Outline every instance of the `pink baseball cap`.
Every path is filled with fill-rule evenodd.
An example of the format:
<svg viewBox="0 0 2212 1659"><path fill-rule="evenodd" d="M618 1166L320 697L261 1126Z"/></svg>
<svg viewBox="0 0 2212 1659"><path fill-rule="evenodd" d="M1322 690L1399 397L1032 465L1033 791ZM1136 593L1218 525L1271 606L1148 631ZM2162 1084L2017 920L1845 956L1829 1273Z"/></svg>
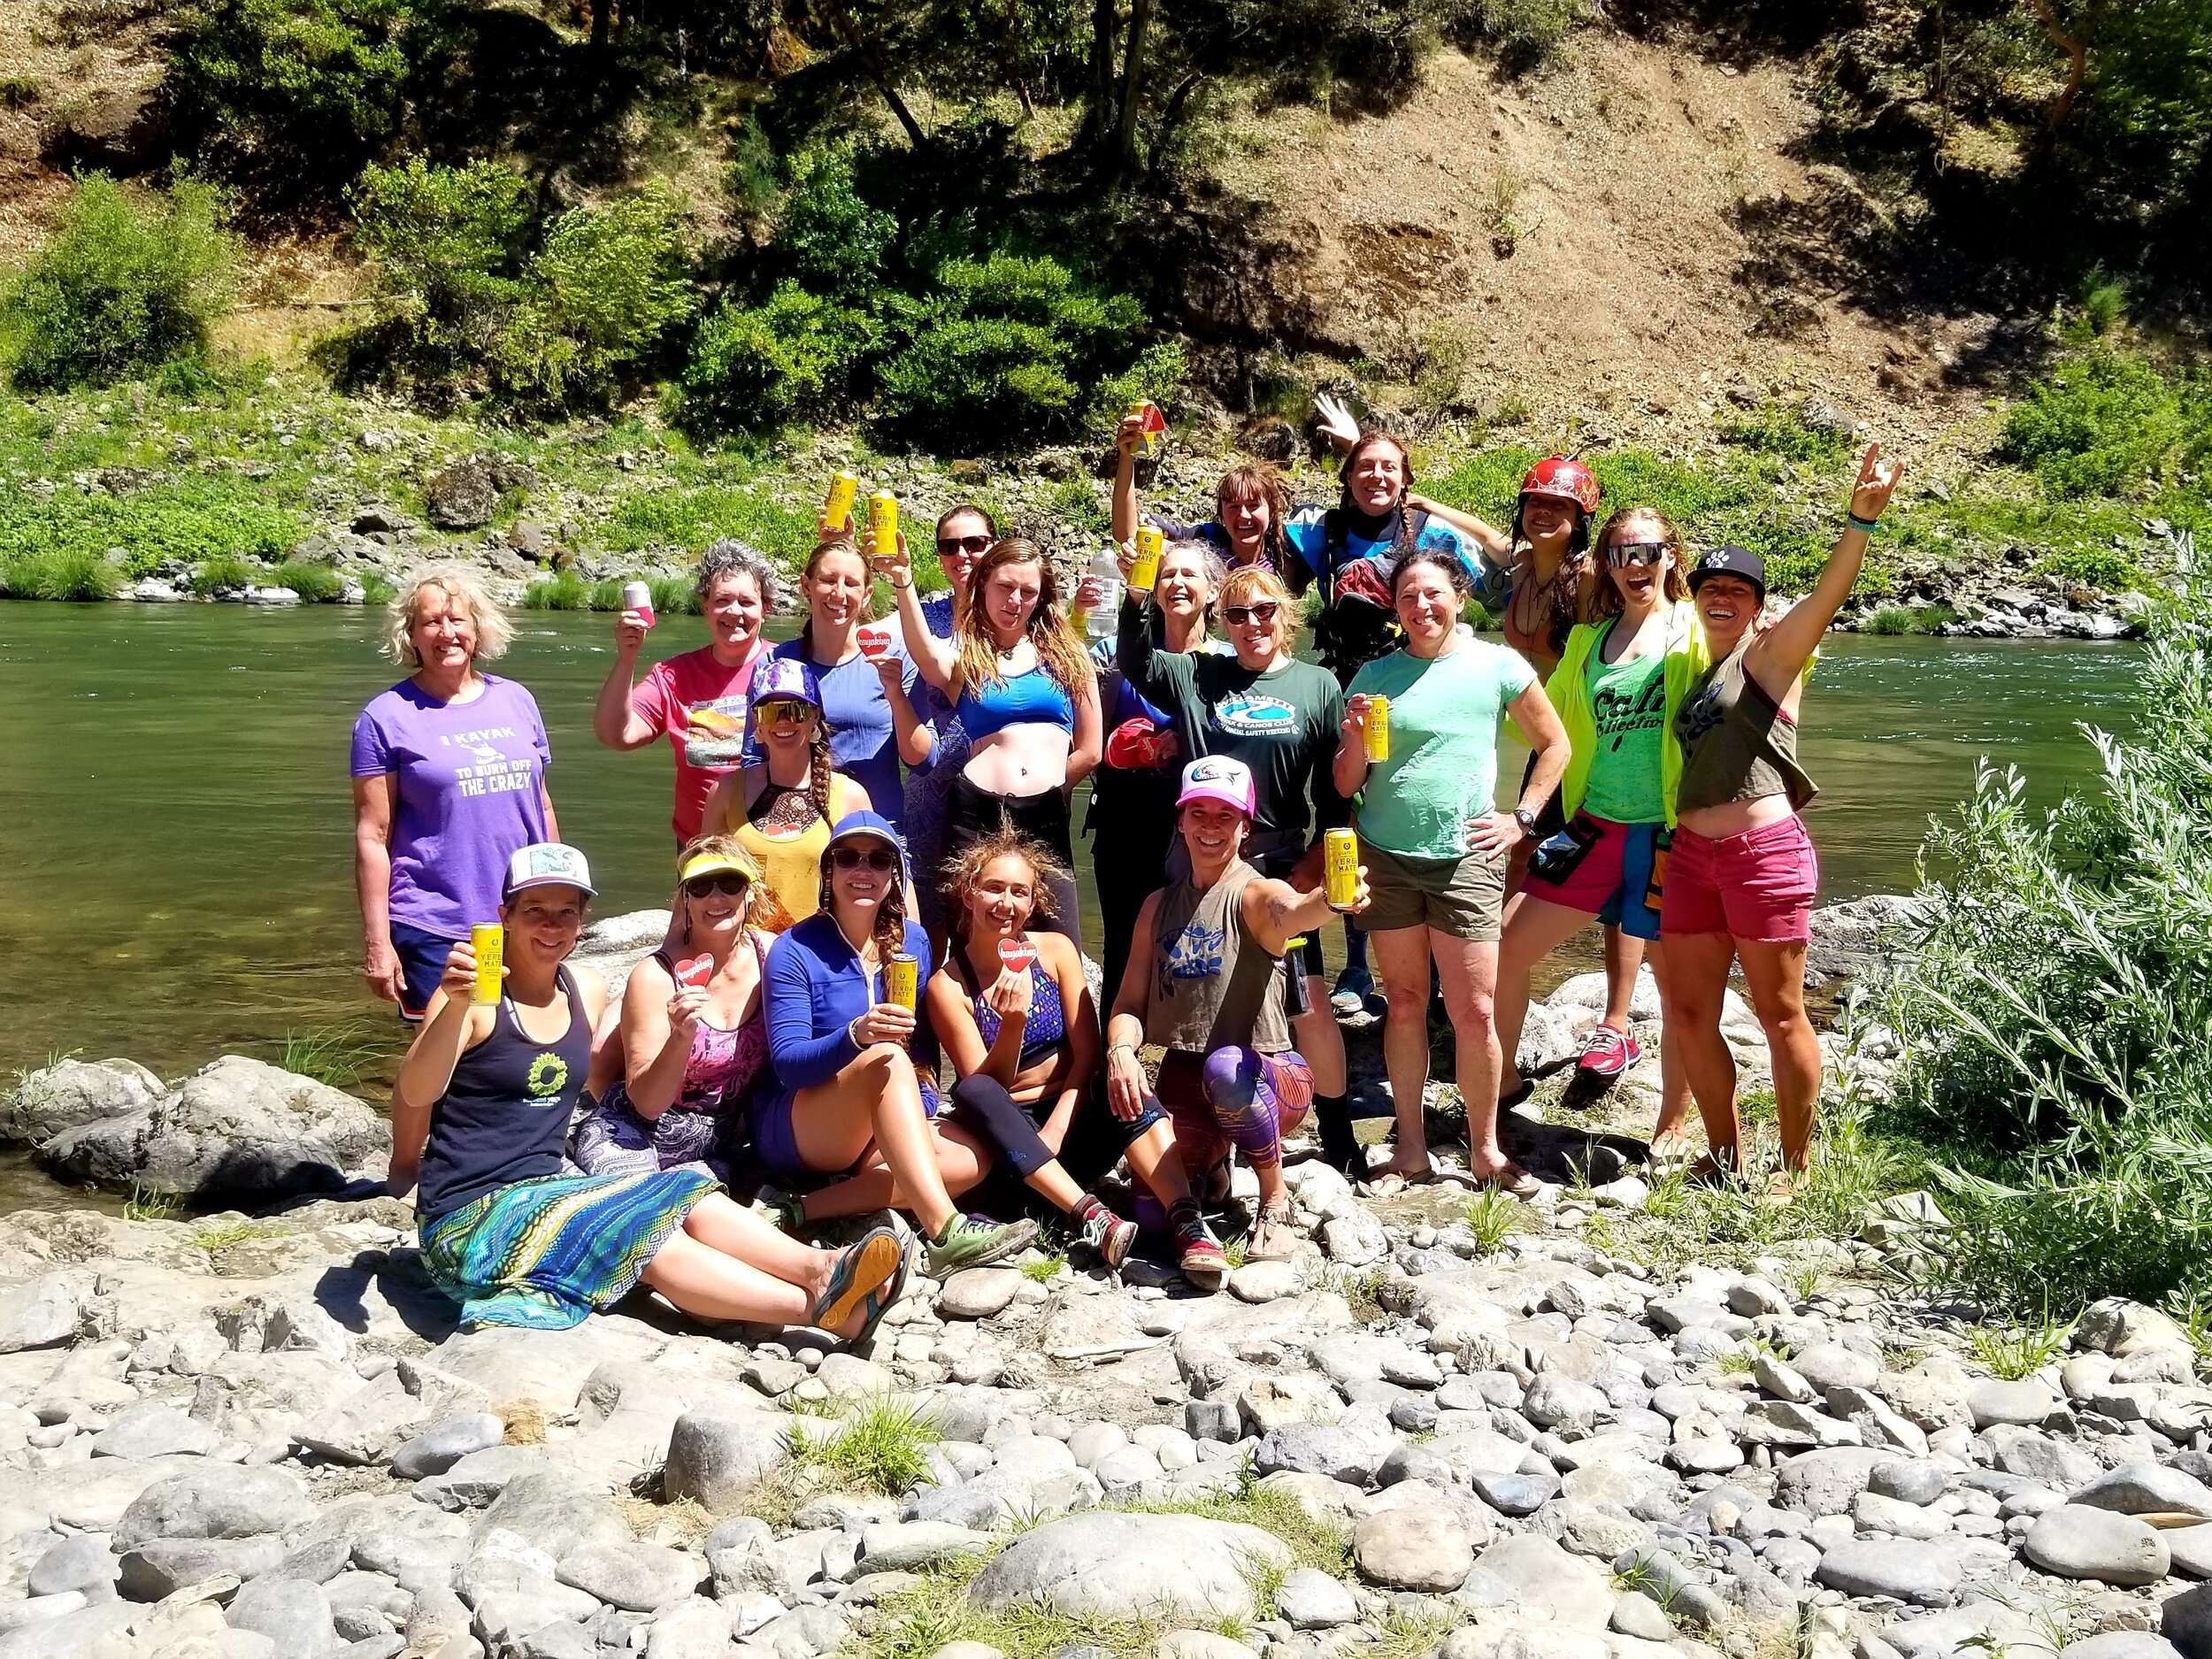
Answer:
<svg viewBox="0 0 2212 1659"><path fill-rule="evenodd" d="M1231 757L1216 755L1192 760L1183 769L1181 788L1177 802L1178 808L1198 800L1214 800L1232 806L1248 818L1256 817L1256 801L1252 772L1247 764Z"/></svg>

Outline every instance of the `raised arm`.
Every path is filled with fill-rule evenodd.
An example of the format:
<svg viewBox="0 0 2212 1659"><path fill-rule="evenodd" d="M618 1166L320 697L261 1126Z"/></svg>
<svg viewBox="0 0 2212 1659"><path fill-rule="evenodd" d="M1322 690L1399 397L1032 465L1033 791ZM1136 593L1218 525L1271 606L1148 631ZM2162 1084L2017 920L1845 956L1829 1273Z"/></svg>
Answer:
<svg viewBox="0 0 2212 1659"><path fill-rule="evenodd" d="M1440 522L1476 545L1493 568L1502 568L1509 563L1512 552L1511 538L1476 515L1419 495L1409 494L1406 500L1410 507Z"/></svg>
<svg viewBox="0 0 2212 1659"><path fill-rule="evenodd" d="M937 737L933 725L921 719L906 691L900 659L887 651L874 663L892 715L900 758L910 769L927 763Z"/></svg>
<svg viewBox="0 0 2212 1659"><path fill-rule="evenodd" d="M1285 881L1263 878L1249 881L1240 898L1242 925L1255 941L1271 956L1282 956L1289 940L1323 926L1333 911L1325 886L1302 893ZM1362 865L1349 913L1356 914L1366 908L1369 895L1365 879L1365 865Z"/></svg>
<svg viewBox="0 0 2212 1659"><path fill-rule="evenodd" d="M472 1034L476 958L471 941L462 941L452 946L438 990L434 993L422 1025L402 1062L392 1096L392 1149L387 1184L390 1192L403 1194L415 1184L433 1110L448 1088L454 1071Z"/></svg>
<svg viewBox="0 0 2212 1659"><path fill-rule="evenodd" d="M705 992L696 987L679 989L659 963L649 957L639 963L629 976L624 993L623 1029L626 1060L626 1091L638 1115L648 1122L657 1121L678 1099L683 1084Z"/></svg>
<svg viewBox="0 0 2212 1659"><path fill-rule="evenodd" d="M1348 802L1363 788L1369 769L1364 736L1366 714L1370 695L1356 691L1345 700L1343 714L1339 726L1339 741L1332 766L1332 779L1338 795Z"/></svg>
<svg viewBox="0 0 2212 1659"><path fill-rule="evenodd" d="M598 693L594 710L593 728L595 738L603 745L624 752L644 747L658 736L659 728L638 709L632 684L638 656L648 629L636 611L625 610L618 620L614 659Z"/></svg>
<svg viewBox="0 0 2212 1659"><path fill-rule="evenodd" d="M1140 518L1140 506L1135 479L1135 449L1141 435L1140 417L1125 415L1118 426L1116 467L1110 505L1110 536L1118 543L1129 541L1133 538Z"/></svg>
<svg viewBox="0 0 2212 1659"><path fill-rule="evenodd" d="M953 641L933 635L922 611L905 538L901 532L895 557L883 566L883 573L893 588L908 652L920 673L949 701L957 701L959 695L958 651Z"/></svg>
<svg viewBox="0 0 2212 1659"><path fill-rule="evenodd" d="M1164 707L1187 695L1194 686L1195 667L1191 654L1164 651L1155 649L1153 611L1148 595L1141 600L1125 586L1117 635L1117 664L1125 680L1154 704ZM1120 557L1125 580L1133 563L1133 549L1123 543Z"/></svg>
<svg viewBox="0 0 2212 1659"><path fill-rule="evenodd" d="M1870 443L1865 450L1851 498L1847 520L1811 591L1758 635L1746 654L1746 669L1778 703L1801 674L1832 621L1850 594L1862 568L1872 528L1888 503L1903 470L1902 463L1881 461L1878 444Z"/></svg>
<svg viewBox="0 0 2212 1659"><path fill-rule="evenodd" d="M968 995L954 971L948 967L932 975L926 994L931 1024L958 1078L983 1073L1010 1089L1018 1073L1020 1054L1026 1025L1026 1015L1010 1016L1002 1013L996 1041L985 1044Z"/></svg>

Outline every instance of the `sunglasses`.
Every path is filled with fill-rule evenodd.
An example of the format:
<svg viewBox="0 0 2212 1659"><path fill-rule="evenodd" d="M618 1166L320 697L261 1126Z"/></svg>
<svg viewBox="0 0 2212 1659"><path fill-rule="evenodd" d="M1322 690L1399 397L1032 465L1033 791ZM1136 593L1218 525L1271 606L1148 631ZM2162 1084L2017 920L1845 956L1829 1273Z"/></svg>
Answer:
<svg viewBox="0 0 2212 1659"><path fill-rule="evenodd" d="M1279 608L1279 602L1261 602L1247 606L1231 606L1225 608L1223 614L1226 621L1232 626L1242 626L1252 623L1265 625L1273 620Z"/></svg>
<svg viewBox="0 0 2212 1659"><path fill-rule="evenodd" d="M1608 561L1616 567L1656 565L1668 551L1667 544L1661 542L1631 542L1615 544L1608 549Z"/></svg>
<svg viewBox="0 0 2212 1659"><path fill-rule="evenodd" d="M694 878L682 883L683 893L689 898L703 899L718 893L728 896L739 896L746 893L750 884L747 877L733 872L719 872Z"/></svg>
<svg viewBox="0 0 2212 1659"><path fill-rule="evenodd" d="M835 868L848 871L864 867L873 872L886 872L897 867L897 856L887 849L879 848L864 849L844 846L831 849L831 858Z"/></svg>
<svg viewBox="0 0 2212 1659"><path fill-rule="evenodd" d="M759 720L772 724L803 724L813 718L817 711L812 705L797 699L772 699L759 703L757 706Z"/></svg>
<svg viewBox="0 0 2212 1659"><path fill-rule="evenodd" d="M942 557L949 557L956 553L980 555L989 548L994 539L990 535L979 534L955 537L940 537L936 543L938 554Z"/></svg>

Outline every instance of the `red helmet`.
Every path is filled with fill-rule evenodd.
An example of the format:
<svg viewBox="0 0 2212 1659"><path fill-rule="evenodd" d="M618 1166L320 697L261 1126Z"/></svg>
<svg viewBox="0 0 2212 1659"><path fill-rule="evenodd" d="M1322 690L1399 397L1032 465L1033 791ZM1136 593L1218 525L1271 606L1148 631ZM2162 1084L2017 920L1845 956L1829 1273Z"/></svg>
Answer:
<svg viewBox="0 0 2212 1659"><path fill-rule="evenodd" d="M1519 492L1522 496L1532 495L1571 501L1586 515L1595 513L1601 496L1601 488L1595 473L1580 461L1555 455L1535 463L1524 476Z"/></svg>

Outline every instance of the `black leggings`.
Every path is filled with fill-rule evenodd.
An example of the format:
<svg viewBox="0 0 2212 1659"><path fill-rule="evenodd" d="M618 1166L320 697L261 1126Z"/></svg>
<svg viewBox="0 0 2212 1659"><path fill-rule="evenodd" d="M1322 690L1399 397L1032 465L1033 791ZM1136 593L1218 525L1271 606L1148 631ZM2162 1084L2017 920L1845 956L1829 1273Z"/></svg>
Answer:
<svg viewBox="0 0 2212 1659"><path fill-rule="evenodd" d="M1070 810L1065 793L1056 787L1029 796L1002 795L982 789L963 776L955 780L948 795L945 826L938 877L941 885L972 845L1006 826L1041 842L1071 873L1045 879L1044 885L1051 916L1039 916L1032 925L1065 934L1082 948L1079 892L1072 876Z"/></svg>
<svg viewBox="0 0 2212 1659"><path fill-rule="evenodd" d="M1151 1101L1137 1119L1125 1122L1113 1115L1095 1086L1087 1090L1076 1110L1058 1155L1043 1141L1029 1109L1014 1101L1006 1088L995 1079L979 1072L960 1079L950 1093L956 1120L981 1134L999 1158L1025 1180L1056 1156L1077 1185L1087 1188L1117 1164L1126 1148L1164 1116Z"/></svg>

